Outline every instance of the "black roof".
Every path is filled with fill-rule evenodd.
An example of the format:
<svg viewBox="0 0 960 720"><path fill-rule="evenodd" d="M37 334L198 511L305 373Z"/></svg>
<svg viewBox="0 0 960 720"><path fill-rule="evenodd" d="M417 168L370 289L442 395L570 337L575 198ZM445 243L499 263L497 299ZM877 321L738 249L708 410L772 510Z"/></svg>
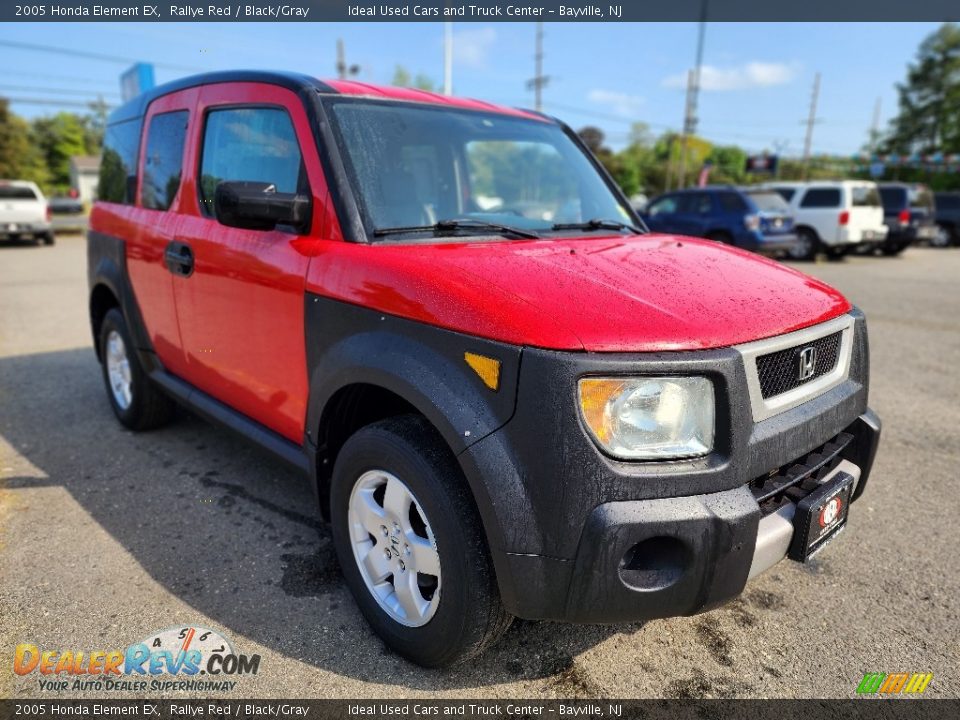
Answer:
<svg viewBox="0 0 960 720"><path fill-rule="evenodd" d="M113 111L109 116L108 124L122 122L139 118L145 114L147 108L152 101L169 93L204 85L228 82L257 82L277 85L298 92L306 90L314 90L322 92L335 92L332 87L315 78L298 73L279 71L237 70L205 73L182 78L156 87L137 96Z"/></svg>

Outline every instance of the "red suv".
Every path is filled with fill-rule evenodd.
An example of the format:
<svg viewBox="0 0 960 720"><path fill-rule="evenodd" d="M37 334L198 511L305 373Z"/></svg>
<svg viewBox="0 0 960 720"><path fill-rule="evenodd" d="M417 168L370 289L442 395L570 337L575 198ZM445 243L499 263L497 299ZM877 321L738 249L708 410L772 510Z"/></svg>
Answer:
<svg viewBox="0 0 960 720"><path fill-rule="evenodd" d="M868 355L864 316L832 288L782 265L716 243L647 232L621 192L567 126L545 115L412 90L263 72L232 72L191 77L157 89L115 110L107 126L100 190L89 231L90 318L109 400L122 425L142 431L168 421L175 402L222 423L304 471L316 491L318 510L329 520L343 574L369 624L397 651L422 665L441 666L469 657L497 638L515 617L583 622L621 622L701 612L736 597L749 579L786 557L805 562L844 529L849 503L863 492L879 438L879 421L867 407Z"/></svg>

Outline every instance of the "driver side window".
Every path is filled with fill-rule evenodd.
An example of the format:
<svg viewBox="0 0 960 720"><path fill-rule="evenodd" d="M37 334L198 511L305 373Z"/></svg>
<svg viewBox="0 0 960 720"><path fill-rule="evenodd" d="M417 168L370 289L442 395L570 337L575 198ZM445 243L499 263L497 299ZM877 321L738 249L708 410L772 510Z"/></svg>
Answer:
<svg viewBox="0 0 960 720"><path fill-rule="evenodd" d="M279 193L294 193L298 191L301 176L302 160L296 134L289 116L285 110L273 107L233 108L215 109L208 113L204 131L201 166L198 192L201 209L205 215L212 216L216 185L222 181L253 181L273 184Z"/></svg>

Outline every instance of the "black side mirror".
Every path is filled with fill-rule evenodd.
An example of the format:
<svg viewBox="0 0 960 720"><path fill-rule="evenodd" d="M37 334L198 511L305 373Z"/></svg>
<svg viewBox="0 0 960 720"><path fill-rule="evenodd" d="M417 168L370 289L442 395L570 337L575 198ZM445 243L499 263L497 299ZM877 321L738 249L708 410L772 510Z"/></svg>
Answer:
<svg viewBox="0 0 960 720"><path fill-rule="evenodd" d="M271 230L280 225L288 225L303 233L309 227L311 212L311 200L309 196L293 193L278 193L274 184L268 183L240 181L222 181L217 184L214 199L214 211L218 222L227 226L247 229L264 230Z"/></svg>

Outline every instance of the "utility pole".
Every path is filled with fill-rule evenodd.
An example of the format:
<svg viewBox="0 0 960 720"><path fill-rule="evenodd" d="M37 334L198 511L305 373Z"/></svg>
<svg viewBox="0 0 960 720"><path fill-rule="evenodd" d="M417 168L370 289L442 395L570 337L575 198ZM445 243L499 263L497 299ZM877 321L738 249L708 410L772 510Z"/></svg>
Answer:
<svg viewBox="0 0 960 720"><path fill-rule="evenodd" d="M687 92L686 94L683 129L680 140L677 178L679 190L684 188L686 179L686 162L689 136L694 134L696 123L694 112L695 74L695 70L689 70L688 75Z"/></svg>
<svg viewBox="0 0 960 720"><path fill-rule="evenodd" d="M535 111L542 111L542 90L549 82L549 76L543 75L543 22L536 22L535 70L535 77L527 82L527 88L535 91Z"/></svg>
<svg viewBox="0 0 960 720"><path fill-rule="evenodd" d="M453 22L445 22L444 27L444 73L443 94L449 96L453 94L452 84L453 64Z"/></svg>
<svg viewBox="0 0 960 720"><path fill-rule="evenodd" d="M783 152L789 144L789 139L781 139L773 142L773 145L776 158L776 163L774 171L774 180L779 179L782 157Z"/></svg>
<svg viewBox="0 0 960 720"><path fill-rule="evenodd" d="M685 184L686 163L689 137L695 134L698 120L697 116L698 96L700 87L708 0L701 0L701 9L694 69L688 74L687 93L685 107L683 131L681 137L678 180L678 188L682 189Z"/></svg>
<svg viewBox="0 0 960 720"><path fill-rule="evenodd" d="M360 66L355 64L348 66L346 62L344 43L341 37L337 39L337 55L336 68L337 74L340 79L347 79L348 77L356 76L360 71Z"/></svg>
<svg viewBox="0 0 960 720"><path fill-rule="evenodd" d="M879 139L880 132L879 127L880 123L882 98L878 97L875 104L874 109L872 122L869 141L869 146L871 153L875 153Z"/></svg>
<svg viewBox="0 0 960 720"><path fill-rule="evenodd" d="M807 127L805 139L802 166L802 178L805 182L808 178L813 132L813 128L817 121L816 112L820 85L821 75L818 71L815 76L808 118L806 123Z"/></svg>

